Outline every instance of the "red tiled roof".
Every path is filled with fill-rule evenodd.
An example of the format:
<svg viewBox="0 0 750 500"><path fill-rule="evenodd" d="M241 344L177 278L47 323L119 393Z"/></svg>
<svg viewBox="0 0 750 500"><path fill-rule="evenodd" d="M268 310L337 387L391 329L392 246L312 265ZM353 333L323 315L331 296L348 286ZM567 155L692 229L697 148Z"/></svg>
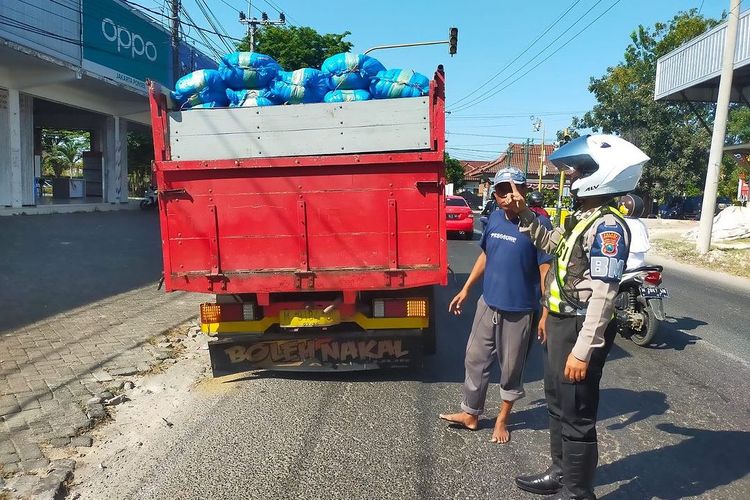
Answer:
<svg viewBox="0 0 750 500"><path fill-rule="evenodd" d="M540 162L541 144L533 144L529 145L528 158L528 171L527 164L526 144L510 143L507 152L502 153L499 157L478 167L466 172L465 178L468 180L480 180L484 177L492 177L499 170L508 166L515 167L525 172L528 172L528 176L538 176ZM554 150L554 145L550 144L545 144L545 158L546 176L556 176L558 172L557 168L546 160Z"/></svg>

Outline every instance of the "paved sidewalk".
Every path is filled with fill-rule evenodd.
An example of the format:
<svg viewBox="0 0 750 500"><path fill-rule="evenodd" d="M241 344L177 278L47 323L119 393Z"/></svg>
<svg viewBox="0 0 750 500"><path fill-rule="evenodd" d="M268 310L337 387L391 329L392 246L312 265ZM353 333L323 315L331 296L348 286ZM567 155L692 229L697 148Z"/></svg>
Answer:
<svg viewBox="0 0 750 500"><path fill-rule="evenodd" d="M167 294L155 288L161 272L160 245L156 213L104 213L2 218L0 229L10 242L0 253L0 301L8 311L0 315L0 463L3 473L45 471L50 462L46 456L52 447L72 447L87 444L87 439L75 437L107 415L102 405L86 405L88 399L140 372L148 371L170 354L154 339L162 333L195 317L201 296L181 293Z"/></svg>

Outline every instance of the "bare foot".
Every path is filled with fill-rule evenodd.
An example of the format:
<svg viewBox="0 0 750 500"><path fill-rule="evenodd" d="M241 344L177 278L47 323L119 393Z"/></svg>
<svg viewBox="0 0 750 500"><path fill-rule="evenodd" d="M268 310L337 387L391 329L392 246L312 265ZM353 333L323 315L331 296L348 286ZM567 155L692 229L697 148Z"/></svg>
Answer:
<svg viewBox="0 0 750 500"><path fill-rule="evenodd" d="M439 418L473 431L478 430L478 423L479 417L465 412L459 412L461 413L449 414L440 414Z"/></svg>
<svg viewBox="0 0 750 500"><path fill-rule="evenodd" d="M507 429L505 423L498 418L496 421L492 437L490 442L504 444L510 442L510 433Z"/></svg>

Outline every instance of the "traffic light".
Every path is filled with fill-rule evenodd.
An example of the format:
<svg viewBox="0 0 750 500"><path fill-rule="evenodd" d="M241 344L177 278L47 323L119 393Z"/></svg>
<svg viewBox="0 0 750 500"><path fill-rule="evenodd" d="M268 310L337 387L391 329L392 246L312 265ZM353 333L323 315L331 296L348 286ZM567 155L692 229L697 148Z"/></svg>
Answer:
<svg viewBox="0 0 750 500"><path fill-rule="evenodd" d="M458 33L458 27L451 27L449 31L449 52L451 56L455 55L457 53Z"/></svg>

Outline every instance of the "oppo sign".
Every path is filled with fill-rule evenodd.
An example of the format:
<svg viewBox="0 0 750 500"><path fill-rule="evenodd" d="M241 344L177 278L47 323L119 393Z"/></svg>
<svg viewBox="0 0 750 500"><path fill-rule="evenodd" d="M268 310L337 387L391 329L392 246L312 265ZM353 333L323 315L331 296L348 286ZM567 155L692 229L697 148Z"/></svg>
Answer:
<svg viewBox="0 0 750 500"><path fill-rule="evenodd" d="M135 59L143 56L151 62L157 61L157 50L154 44L150 41L144 41L143 37L137 33L133 33L124 26L119 26L109 18L103 18L101 25L101 30L104 37L109 42L116 43L118 53L123 52L130 53L131 58Z"/></svg>

